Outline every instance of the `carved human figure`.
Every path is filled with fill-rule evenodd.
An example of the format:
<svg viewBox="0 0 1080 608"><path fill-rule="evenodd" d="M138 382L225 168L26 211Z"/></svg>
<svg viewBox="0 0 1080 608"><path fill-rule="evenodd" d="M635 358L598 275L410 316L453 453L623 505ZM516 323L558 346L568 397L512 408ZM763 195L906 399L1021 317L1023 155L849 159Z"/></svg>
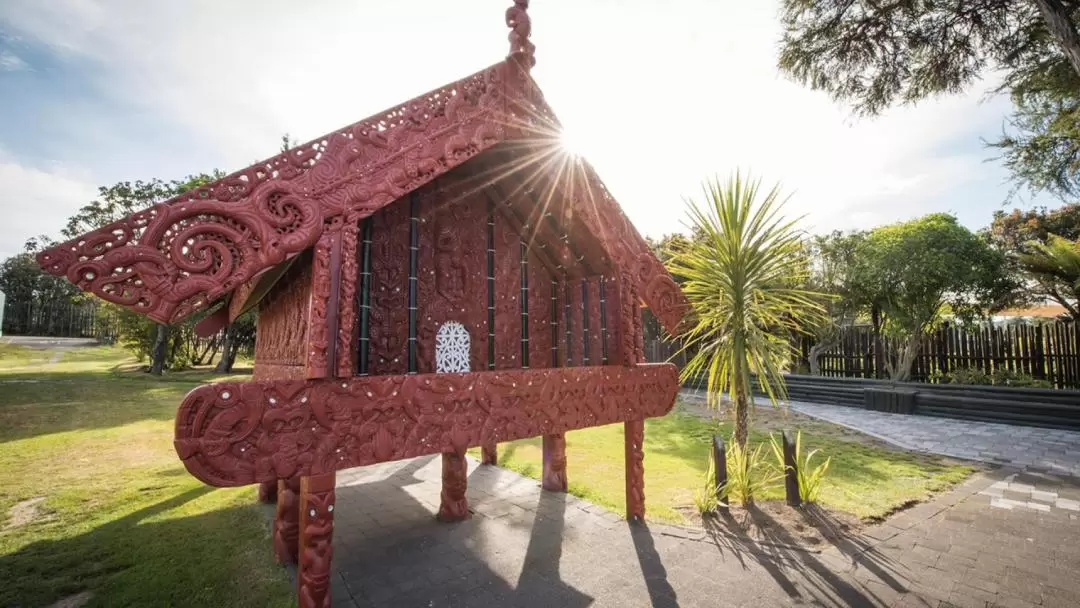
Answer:
<svg viewBox="0 0 1080 608"><path fill-rule="evenodd" d="M644 435L644 420L631 420L624 423L625 435L625 450L627 519L632 522L644 520L645 512L643 451Z"/></svg>
<svg viewBox="0 0 1080 608"><path fill-rule="evenodd" d="M442 453L442 480L441 503L437 517L441 521L458 521L468 518L469 514L466 496L467 484L467 464L463 450ZM436 373L461 373L470 371L470 335L462 324L455 321L448 321L439 328L436 337Z"/></svg>
<svg viewBox="0 0 1080 608"><path fill-rule="evenodd" d="M568 488L568 484L566 472L565 435L561 433L543 436L543 465L542 488L549 491L566 492Z"/></svg>
<svg viewBox="0 0 1080 608"><path fill-rule="evenodd" d="M298 477L278 481L277 502L273 533L273 543L276 560L281 564L297 563L299 526L300 481Z"/></svg>
<svg viewBox="0 0 1080 608"><path fill-rule="evenodd" d="M300 502L300 548L298 568L298 604L300 608L331 608L331 576L333 517L335 505L335 473L321 475L304 477L301 481Z"/></svg>

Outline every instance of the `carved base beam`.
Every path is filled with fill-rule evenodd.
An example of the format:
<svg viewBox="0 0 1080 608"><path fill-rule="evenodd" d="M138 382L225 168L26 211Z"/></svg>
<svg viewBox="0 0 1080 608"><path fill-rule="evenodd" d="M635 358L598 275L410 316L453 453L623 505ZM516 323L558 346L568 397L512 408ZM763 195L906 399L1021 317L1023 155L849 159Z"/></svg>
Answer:
<svg viewBox="0 0 1080 608"><path fill-rule="evenodd" d="M211 486L239 486L280 478L320 474L376 463L450 452L464 452L467 448L596 426L663 415L671 409L679 389L677 369L669 364L631 366L606 366L476 372L472 373L356 377L344 379L264 381L203 385L189 393L178 411L174 444L189 473Z"/></svg>
<svg viewBox="0 0 1080 608"><path fill-rule="evenodd" d="M566 492L568 488L566 469L565 436L561 434L544 435L542 445L543 461L542 486L544 490L559 492Z"/></svg>
<svg viewBox="0 0 1080 608"><path fill-rule="evenodd" d="M277 481L277 504L273 530L273 545L276 559L280 564L296 564L298 559L298 551L300 516L300 493L301 485L299 477Z"/></svg>
<svg viewBox="0 0 1080 608"><path fill-rule="evenodd" d="M297 574L299 608L331 608L331 595L333 514L335 506L335 473L313 476L306 476L301 479L300 502L300 526L299 559Z"/></svg>
<svg viewBox="0 0 1080 608"><path fill-rule="evenodd" d="M644 433L644 420L633 420L624 422L625 434L625 462L627 519L632 522L644 520L645 512L643 451Z"/></svg>
<svg viewBox="0 0 1080 608"><path fill-rule="evenodd" d="M442 485L440 510L437 515L437 519L444 522L452 522L466 520L470 515L466 496L468 471L464 452L450 452L442 454Z"/></svg>
<svg viewBox="0 0 1080 608"><path fill-rule="evenodd" d="M272 504L276 502L277 498L278 482L276 480L272 481L260 482L258 490L258 501L265 504Z"/></svg>
<svg viewBox="0 0 1080 608"><path fill-rule="evenodd" d="M497 465L497 444L490 443L482 446L481 455L482 455L481 464L488 465Z"/></svg>

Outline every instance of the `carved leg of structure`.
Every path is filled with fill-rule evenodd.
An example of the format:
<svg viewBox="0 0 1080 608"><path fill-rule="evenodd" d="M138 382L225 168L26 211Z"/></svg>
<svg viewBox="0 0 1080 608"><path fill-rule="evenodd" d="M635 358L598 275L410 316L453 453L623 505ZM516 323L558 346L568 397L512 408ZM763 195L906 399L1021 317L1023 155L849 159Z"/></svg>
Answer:
<svg viewBox="0 0 1080 608"><path fill-rule="evenodd" d="M626 491L627 519L632 522L644 520L645 514L643 453L644 431L644 420L631 420L624 423L625 433Z"/></svg>
<svg viewBox="0 0 1080 608"><path fill-rule="evenodd" d="M481 462L485 465L497 465L497 444L492 443L481 446L482 455Z"/></svg>
<svg viewBox="0 0 1080 608"><path fill-rule="evenodd" d="M259 484L258 493L258 501L265 504L272 504L276 502L277 498L278 481L277 480L269 482L263 482Z"/></svg>
<svg viewBox="0 0 1080 608"><path fill-rule="evenodd" d="M301 479L300 502L300 529L298 575L298 608L331 608L331 573L333 518L335 503L335 473L313 476L306 476Z"/></svg>
<svg viewBox="0 0 1080 608"><path fill-rule="evenodd" d="M447 452L442 454L442 480L441 503L437 518L441 521L447 522L460 521L469 518L468 504L466 499L467 481L467 463L464 452Z"/></svg>
<svg viewBox="0 0 1080 608"><path fill-rule="evenodd" d="M275 555L278 562L283 564L292 563L297 563L298 552L299 517L300 495L300 478L294 478L278 481L276 514L273 531L273 543Z"/></svg>
<svg viewBox="0 0 1080 608"><path fill-rule="evenodd" d="M544 490L559 492L567 492L567 485L565 443L565 436L561 433L543 436L543 463L542 486Z"/></svg>

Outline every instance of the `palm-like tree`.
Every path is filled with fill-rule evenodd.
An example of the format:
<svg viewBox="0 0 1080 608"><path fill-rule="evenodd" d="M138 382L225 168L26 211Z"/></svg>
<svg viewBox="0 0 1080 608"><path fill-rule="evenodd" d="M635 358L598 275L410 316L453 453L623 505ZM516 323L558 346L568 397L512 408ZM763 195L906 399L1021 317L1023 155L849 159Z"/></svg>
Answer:
<svg viewBox="0 0 1080 608"><path fill-rule="evenodd" d="M682 336L686 351L695 353L682 372L684 379L707 377L708 405L716 408L721 393L727 392L734 407L734 441L741 450L746 451L749 412L752 402L751 376L756 376L761 387L774 405L787 396L782 370L792 357L791 334L823 318L822 295L805 289L808 267L801 249L802 233L780 214L784 202L776 185L759 201L760 181L745 180L738 172L722 185L715 179L704 184L704 201L688 200L688 221L696 237L669 261L670 272L683 280L683 288L696 316Z"/></svg>
<svg viewBox="0 0 1080 608"><path fill-rule="evenodd" d="M1045 244L1039 243L1032 243L1032 252L1019 256L1022 268L1038 281L1054 287L1055 292L1064 291L1059 299L1064 303L1073 317L1080 319L1080 241L1076 242L1051 234Z"/></svg>

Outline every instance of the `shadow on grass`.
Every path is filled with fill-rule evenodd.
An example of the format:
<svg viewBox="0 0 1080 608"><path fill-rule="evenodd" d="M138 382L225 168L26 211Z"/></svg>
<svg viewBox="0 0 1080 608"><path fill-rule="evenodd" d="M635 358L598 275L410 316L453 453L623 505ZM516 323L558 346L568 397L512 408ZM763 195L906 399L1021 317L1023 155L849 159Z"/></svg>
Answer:
<svg viewBox="0 0 1080 608"><path fill-rule="evenodd" d="M229 605L263 606L274 602L285 583L284 577L277 581L258 580L250 552L239 542L245 533L257 538L252 526L263 526L255 510L239 507L217 510L194 516L147 522L212 491L209 487L199 486L78 535L67 538L34 542L0 558L0 606L43 606L81 592L92 593L91 604L108 606L163 605L186 606Z"/></svg>
<svg viewBox="0 0 1080 608"><path fill-rule="evenodd" d="M687 413L675 411L663 417L649 419L646 424L646 454L664 454L684 461L690 467L703 474L707 471L710 454L711 438L714 433L725 438L730 437L731 423L717 423L704 420ZM885 482L891 478L887 473L870 465L874 461L925 463L931 469L937 466L927 459L897 451L891 451L830 438L818 437L806 432L804 439L808 450L818 448L826 455L833 457L833 464L829 471L829 480L840 485L851 485L857 483ZM769 435L751 432L750 442L752 446L769 441Z"/></svg>
<svg viewBox="0 0 1080 608"><path fill-rule="evenodd" d="M68 431L110 428L145 420L172 421L185 394L196 386L228 377L199 370L171 374L160 378L136 371L114 370L56 372L36 371L0 374L0 443Z"/></svg>

